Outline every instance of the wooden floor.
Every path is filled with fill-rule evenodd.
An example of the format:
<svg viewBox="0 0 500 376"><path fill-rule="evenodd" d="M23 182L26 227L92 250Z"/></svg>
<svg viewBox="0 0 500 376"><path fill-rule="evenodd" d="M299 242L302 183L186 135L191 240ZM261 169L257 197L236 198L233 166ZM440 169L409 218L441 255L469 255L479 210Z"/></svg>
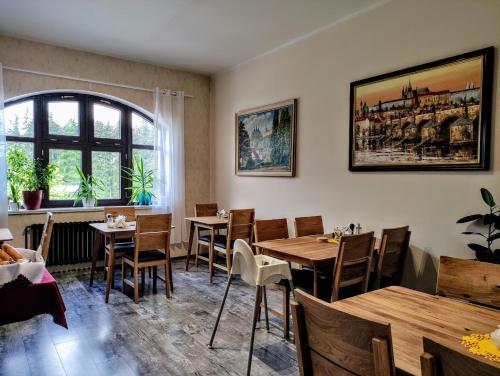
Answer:
<svg viewBox="0 0 500 376"><path fill-rule="evenodd" d="M207 269L200 266L199 271L194 267L188 272L183 271L184 262L177 262L174 271L174 293L172 299L166 300L164 286L160 280L158 294L152 294L151 285L147 283L145 294L140 300L140 304L135 305L129 295L124 295L118 290L112 290L109 306L104 303L104 286L101 273L93 288L88 287L89 271L55 273L67 308L68 331L52 323L51 316L41 316L29 321L0 327L0 375L86 375L245 375L254 295L254 290L238 280L233 285L214 345L215 349L209 350L207 345L225 287L226 276L219 272L214 279L214 284L209 287ZM276 319L277 326L267 333L263 319L256 335L252 375L298 375L293 343L285 341L282 336L281 323ZM278 292L268 292L270 301L279 302ZM118 275L117 287L122 285Z"/></svg>

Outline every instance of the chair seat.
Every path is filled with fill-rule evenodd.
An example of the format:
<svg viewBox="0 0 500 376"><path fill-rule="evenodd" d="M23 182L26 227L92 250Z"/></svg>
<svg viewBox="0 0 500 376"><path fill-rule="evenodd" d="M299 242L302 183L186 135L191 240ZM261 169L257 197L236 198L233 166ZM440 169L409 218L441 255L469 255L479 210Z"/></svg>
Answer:
<svg viewBox="0 0 500 376"><path fill-rule="evenodd" d="M139 262L161 261L166 259L166 254L158 250L152 250L150 251L141 251L139 254ZM125 256L124 257L129 260L134 261L134 253L127 253L123 255Z"/></svg>
<svg viewBox="0 0 500 376"><path fill-rule="evenodd" d="M226 248L227 240L227 239L226 235L215 235L214 240L214 246L222 248ZM211 235L204 235L199 237L199 240L208 243L212 242L211 241ZM232 240L231 243L231 250L234 246L234 240Z"/></svg>

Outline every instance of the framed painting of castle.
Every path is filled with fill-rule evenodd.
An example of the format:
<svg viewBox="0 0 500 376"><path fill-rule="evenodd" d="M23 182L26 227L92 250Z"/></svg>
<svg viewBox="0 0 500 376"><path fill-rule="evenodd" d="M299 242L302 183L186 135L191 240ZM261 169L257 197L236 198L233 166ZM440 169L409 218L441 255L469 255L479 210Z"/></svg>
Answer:
<svg viewBox="0 0 500 376"><path fill-rule="evenodd" d="M354 82L350 85L350 113L349 170L354 171L465 170L489 170L490 137L494 55L494 47L488 48Z"/></svg>
<svg viewBox="0 0 500 376"><path fill-rule="evenodd" d="M261 107L238 112L235 117L236 153L235 170L237 176L272 176L291 177L295 176L296 123L297 98Z"/></svg>

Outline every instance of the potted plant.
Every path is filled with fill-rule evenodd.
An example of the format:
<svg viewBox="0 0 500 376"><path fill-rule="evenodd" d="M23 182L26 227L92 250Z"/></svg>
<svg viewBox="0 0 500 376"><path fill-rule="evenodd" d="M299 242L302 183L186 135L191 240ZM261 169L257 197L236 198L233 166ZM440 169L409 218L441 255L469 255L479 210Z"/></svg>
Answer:
<svg viewBox="0 0 500 376"><path fill-rule="evenodd" d="M152 191L153 187L153 170L146 170L144 167L144 163L142 157L135 157L133 160L133 168L123 167L122 170L125 176L130 181L131 185L125 189L132 191L129 203L136 203L139 205L150 205L152 200L153 195Z"/></svg>
<svg viewBox="0 0 500 376"><path fill-rule="evenodd" d="M7 150L7 163L8 167L7 172L8 192L9 204L9 209L13 211L18 211L20 207L21 192L25 176L24 171L25 167L28 162L27 156L21 148L15 146Z"/></svg>
<svg viewBox="0 0 500 376"><path fill-rule="evenodd" d="M74 206L81 202L84 207L93 207L97 205L97 191L103 191L102 184L96 179L90 175L85 175L79 166L75 166L78 174L80 178L80 184L77 190L74 194L75 199L74 202Z"/></svg>
<svg viewBox="0 0 500 376"><path fill-rule="evenodd" d="M35 210L40 208L41 206L43 195L43 191L48 189L55 176L56 166L50 163L44 166L40 158L37 158L26 164L26 175L25 190L22 191L24 206L27 210Z"/></svg>
<svg viewBox="0 0 500 376"><path fill-rule="evenodd" d="M500 249L493 250L493 242L500 238L500 207L497 206L492 194L485 188L480 188L481 195L484 202L488 207L489 211L485 214L475 214L466 216L458 220L457 223L465 223L474 222L479 225L483 225L488 230L484 234L477 231L465 231L461 234L481 236L486 243L485 245L474 243L469 243L468 247L475 252L478 261L500 264Z"/></svg>

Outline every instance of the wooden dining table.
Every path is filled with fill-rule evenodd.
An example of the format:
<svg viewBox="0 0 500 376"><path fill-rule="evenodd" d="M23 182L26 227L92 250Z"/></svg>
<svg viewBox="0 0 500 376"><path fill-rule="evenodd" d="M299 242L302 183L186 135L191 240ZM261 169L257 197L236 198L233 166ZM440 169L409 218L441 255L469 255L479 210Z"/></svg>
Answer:
<svg viewBox="0 0 500 376"><path fill-rule="evenodd" d="M500 311L483 307L444 297L432 295L398 286L387 287L350 298L330 303L332 307L354 315L368 319L390 324L393 344L395 365L398 370L411 375L421 375L420 362L420 356L423 352L423 336L434 339L446 346L461 351L467 351L461 344L462 336L474 333L491 333L500 323Z"/></svg>
<svg viewBox="0 0 500 376"><path fill-rule="evenodd" d="M318 297L318 278L319 270L325 267L333 267L339 248L338 243L322 242L318 242L317 236L305 236L303 237L273 240L257 242L253 243L260 253L283 260L296 263L305 266L313 267L314 282L313 280L313 295Z"/></svg>
<svg viewBox="0 0 500 376"><path fill-rule="evenodd" d="M96 230L96 234L93 247L92 256L92 263L90 281L90 286L92 286L99 252L103 239L107 239L109 250L108 265L105 265L105 269L107 269L106 282L105 302L108 303L109 299L110 291L113 279L115 263L115 244L117 239L134 238L136 231L136 221L127 222L128 226L123 228L111 228L104 222L91 223L89 226ZM175 226L171 226L172 229L175 229Z"/></svg>
<svg viewBox="0 0 500 376"><path fill-rule="evenodd" d="M210 246L209 252L213 252L215 235L216 230L223 229L227 227L228 223L228 218L221 218L217 216L207 216L201 217L188 217L184 219L190 223L189 228L189 239L187 252L186 267L186 271L188 271L190 262L194 237L197 228L205 229L210 231L212 242ZM199 255L198 258L208 262L208 258ZM211 269L209 274L212 275Z"/></svg>

